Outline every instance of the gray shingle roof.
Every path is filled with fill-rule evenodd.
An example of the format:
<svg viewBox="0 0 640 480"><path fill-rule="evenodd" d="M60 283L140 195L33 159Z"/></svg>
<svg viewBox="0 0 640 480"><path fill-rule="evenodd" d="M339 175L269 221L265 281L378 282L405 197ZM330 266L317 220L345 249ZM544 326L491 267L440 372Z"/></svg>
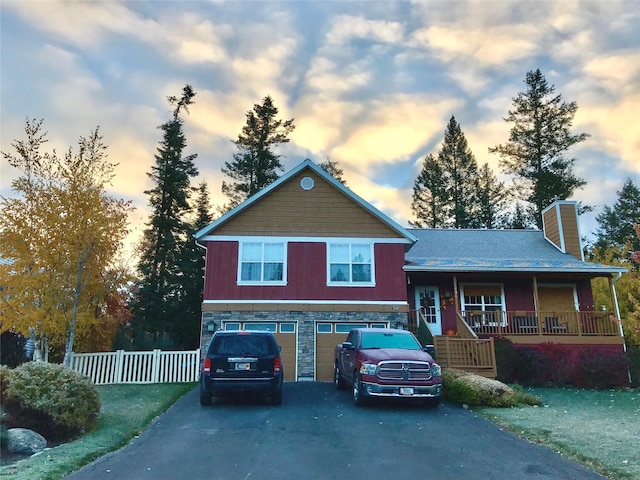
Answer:
<svg viewBox="0 0 640 480"><path fill-rule="evenodd" d="M459 271L563 272L590 273L603 274L625 272L624 268L580 261L571 255L560 252L557 248L544 238L542 230L488 230L440 229L408 229L418 240L405 255L405 271Z"/></svg>

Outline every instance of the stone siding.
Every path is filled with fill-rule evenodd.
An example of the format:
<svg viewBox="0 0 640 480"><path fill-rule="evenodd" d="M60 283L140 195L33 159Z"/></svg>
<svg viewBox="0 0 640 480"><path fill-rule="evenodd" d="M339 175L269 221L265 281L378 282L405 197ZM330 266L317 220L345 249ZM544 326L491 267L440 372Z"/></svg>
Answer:
<svg viewBox="0 0 640 480"><path fill-rule="evenodd" d="M407 328L407 314L398 312L363 312L357 311L343 312L321 311L208 311L203 313L202 322L201 348L203 357L213 334L207 330L207 323L215 321L215 330L220 329L224 322L265 322L269 323L278 322L295 322L297 326L297 380L313 380L315 372L315 326L317 322L364 323L373 323L387 322L391 328Z"/></svg>

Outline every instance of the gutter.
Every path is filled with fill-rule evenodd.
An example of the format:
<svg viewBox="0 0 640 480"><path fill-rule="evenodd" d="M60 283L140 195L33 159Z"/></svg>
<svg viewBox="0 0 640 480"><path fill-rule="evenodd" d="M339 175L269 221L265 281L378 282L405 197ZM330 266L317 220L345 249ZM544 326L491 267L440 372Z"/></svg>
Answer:
<svg viewBox="0 0 640 480"><path fill-rule="evenodd" d="M615 283L619 281L622 276L622 272L618 272L617 277L612 280L611 288L613 299L614 312L619 322L619 332L623 340L623 346L625 354L627 350L626 346L626 342L624 337L624 333L620 316L620 312L618 304L617 295L615 287Z"/></svg>

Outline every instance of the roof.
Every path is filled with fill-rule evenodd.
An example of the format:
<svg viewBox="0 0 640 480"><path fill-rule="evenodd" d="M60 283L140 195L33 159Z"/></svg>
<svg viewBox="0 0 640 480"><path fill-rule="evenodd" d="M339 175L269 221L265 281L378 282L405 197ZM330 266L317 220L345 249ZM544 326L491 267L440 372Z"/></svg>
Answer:
<svg viewBox="0 0 640 480"><path fill-rule="evenodd" d="M338 190L377 218L405 239L407 244L411 244L415 243L416 239L408 230L404 228L360 197L316 164L311 159L307 159L287 172L269 185L240 204L233 209L226 213L214 222L195 233L194 237L199 240L208 235L243 211L247 209L274 190L305 169L310 169L325 180L331 184Z"/></svg>
<svg viewBox="0 0 640 480"><path fill-rule="evenodd" d="M544 272L602 274L622 273L627 271L625 268L581 261L570 254L563 253L547 240L541 230L438 229L408 229L418 240L405 255L405 271L471 272Z"/></svg>

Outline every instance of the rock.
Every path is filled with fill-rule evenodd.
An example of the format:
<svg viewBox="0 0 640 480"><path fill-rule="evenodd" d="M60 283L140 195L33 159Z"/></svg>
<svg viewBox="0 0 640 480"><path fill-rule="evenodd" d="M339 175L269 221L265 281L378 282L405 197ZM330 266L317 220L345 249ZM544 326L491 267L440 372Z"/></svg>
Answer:
<svg viewBox="0 0 640 480"><path fill-rule="evenodd" d="M30 455L43 451L47 446L47 440L38 433L34 431L22 428L14 428L7 431L7 450L12 453L28 454Z"/></svg>

